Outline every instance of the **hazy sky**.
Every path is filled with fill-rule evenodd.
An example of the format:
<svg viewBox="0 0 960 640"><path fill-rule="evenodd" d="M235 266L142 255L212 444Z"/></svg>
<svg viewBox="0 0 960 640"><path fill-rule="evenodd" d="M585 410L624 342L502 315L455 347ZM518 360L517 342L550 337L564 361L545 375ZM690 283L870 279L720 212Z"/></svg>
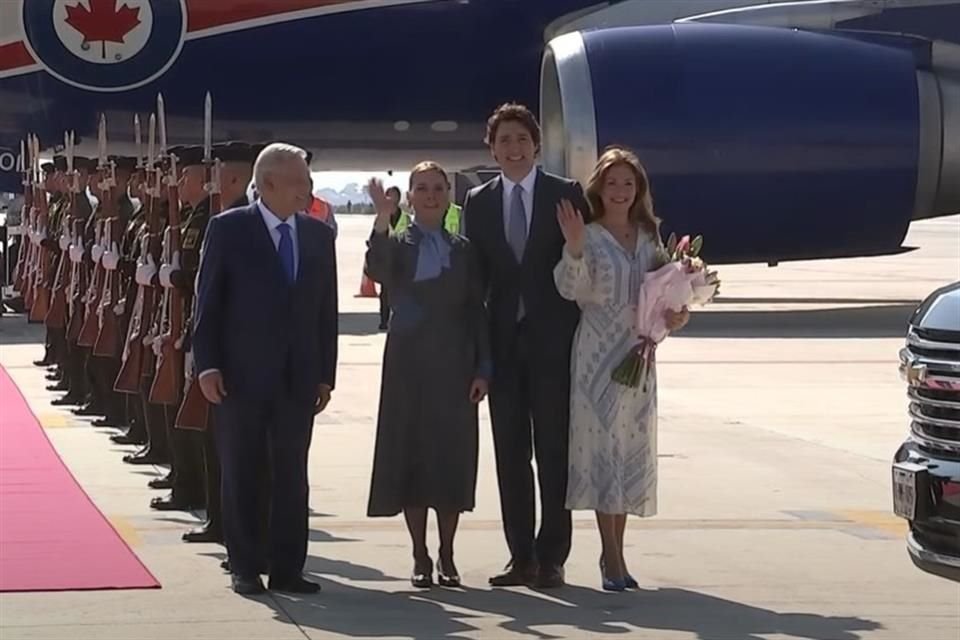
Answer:
<svg viewBox="0 0 960 640"><path fill-rule="evenodd" d="M340 191L349 183L355 183L364 186L370 178L375 176L381 179L387 187L396 185L405 191L409 174L408 172L393 172L393 176L389 176L386 172L344 172L327 171L323 172L312 172L315 189L329 188Z"/></svg>

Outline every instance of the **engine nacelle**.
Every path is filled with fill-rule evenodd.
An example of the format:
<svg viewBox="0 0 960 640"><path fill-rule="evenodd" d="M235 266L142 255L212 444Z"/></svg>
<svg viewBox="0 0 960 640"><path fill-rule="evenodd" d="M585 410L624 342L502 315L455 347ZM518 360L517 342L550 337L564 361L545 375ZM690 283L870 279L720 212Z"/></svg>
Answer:
<svg viewBox="0 0 960 640"><path fill-rule="evenodd" d="M550 41L543 60L540 109L544 132L543 159L547 169L579 179L584 185L600 151L609 144L623 144L636 151L650 174L656 212L664 221L664 231L705 235L704 257L715 262L755 262L897 253L912 219L960 211L960 93L954 49L911 38L881 34L819 33L778 28L729 25L673 24L567 33Z"/></svg>

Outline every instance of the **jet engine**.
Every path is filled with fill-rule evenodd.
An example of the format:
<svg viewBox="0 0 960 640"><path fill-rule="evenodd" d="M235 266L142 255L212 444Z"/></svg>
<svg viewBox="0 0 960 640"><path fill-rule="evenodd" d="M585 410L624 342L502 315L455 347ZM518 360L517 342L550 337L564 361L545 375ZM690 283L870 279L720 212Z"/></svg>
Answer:
<svg viewBox="0 0 960 640"><path fill-rule="evenodd" d="M704 257L714 262L759 262L899 253L911 220L960 212L960 48L909 36L849 31L812 31L745 25L679 23L670 25L612 28L568 33L549 41L542 63L540 112L544 130L543 156L545 168L587 182L597 157L609 145L625 145L636 152L649 173L656 214L663 220L663 233L704 234Z"/></svg>

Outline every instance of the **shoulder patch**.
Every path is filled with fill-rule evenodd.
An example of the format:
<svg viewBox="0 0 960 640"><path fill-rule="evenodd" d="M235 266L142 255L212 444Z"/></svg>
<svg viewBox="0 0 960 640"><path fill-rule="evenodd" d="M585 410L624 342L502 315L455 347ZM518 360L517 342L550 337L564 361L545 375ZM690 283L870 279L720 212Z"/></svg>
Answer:
<svg viewBox="0 0 960 640"><path fill-rule="evenodd" d="M183 249L196 249L200 233L198 229L188 229L185 234L183 241Z"/></svg>

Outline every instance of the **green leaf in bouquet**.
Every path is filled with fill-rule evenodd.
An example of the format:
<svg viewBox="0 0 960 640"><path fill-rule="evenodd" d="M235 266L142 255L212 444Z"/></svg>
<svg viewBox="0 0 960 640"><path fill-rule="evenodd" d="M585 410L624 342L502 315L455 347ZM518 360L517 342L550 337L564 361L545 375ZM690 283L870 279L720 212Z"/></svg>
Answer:
<svg viewBox="0 0 960 640"><path fill-rule="evenodd" d="M692 241L690 247L690 255L694 257L698 257L703 245L703 239L702 235L697 235Z"/></svg>
<svg viewBox="0 0 960 640"><path fill-rule="evenodd" d="M667 246L667 251L671 259L674 258L678 242L678 239L675 233L671 233L668 239Z"/></svg>

